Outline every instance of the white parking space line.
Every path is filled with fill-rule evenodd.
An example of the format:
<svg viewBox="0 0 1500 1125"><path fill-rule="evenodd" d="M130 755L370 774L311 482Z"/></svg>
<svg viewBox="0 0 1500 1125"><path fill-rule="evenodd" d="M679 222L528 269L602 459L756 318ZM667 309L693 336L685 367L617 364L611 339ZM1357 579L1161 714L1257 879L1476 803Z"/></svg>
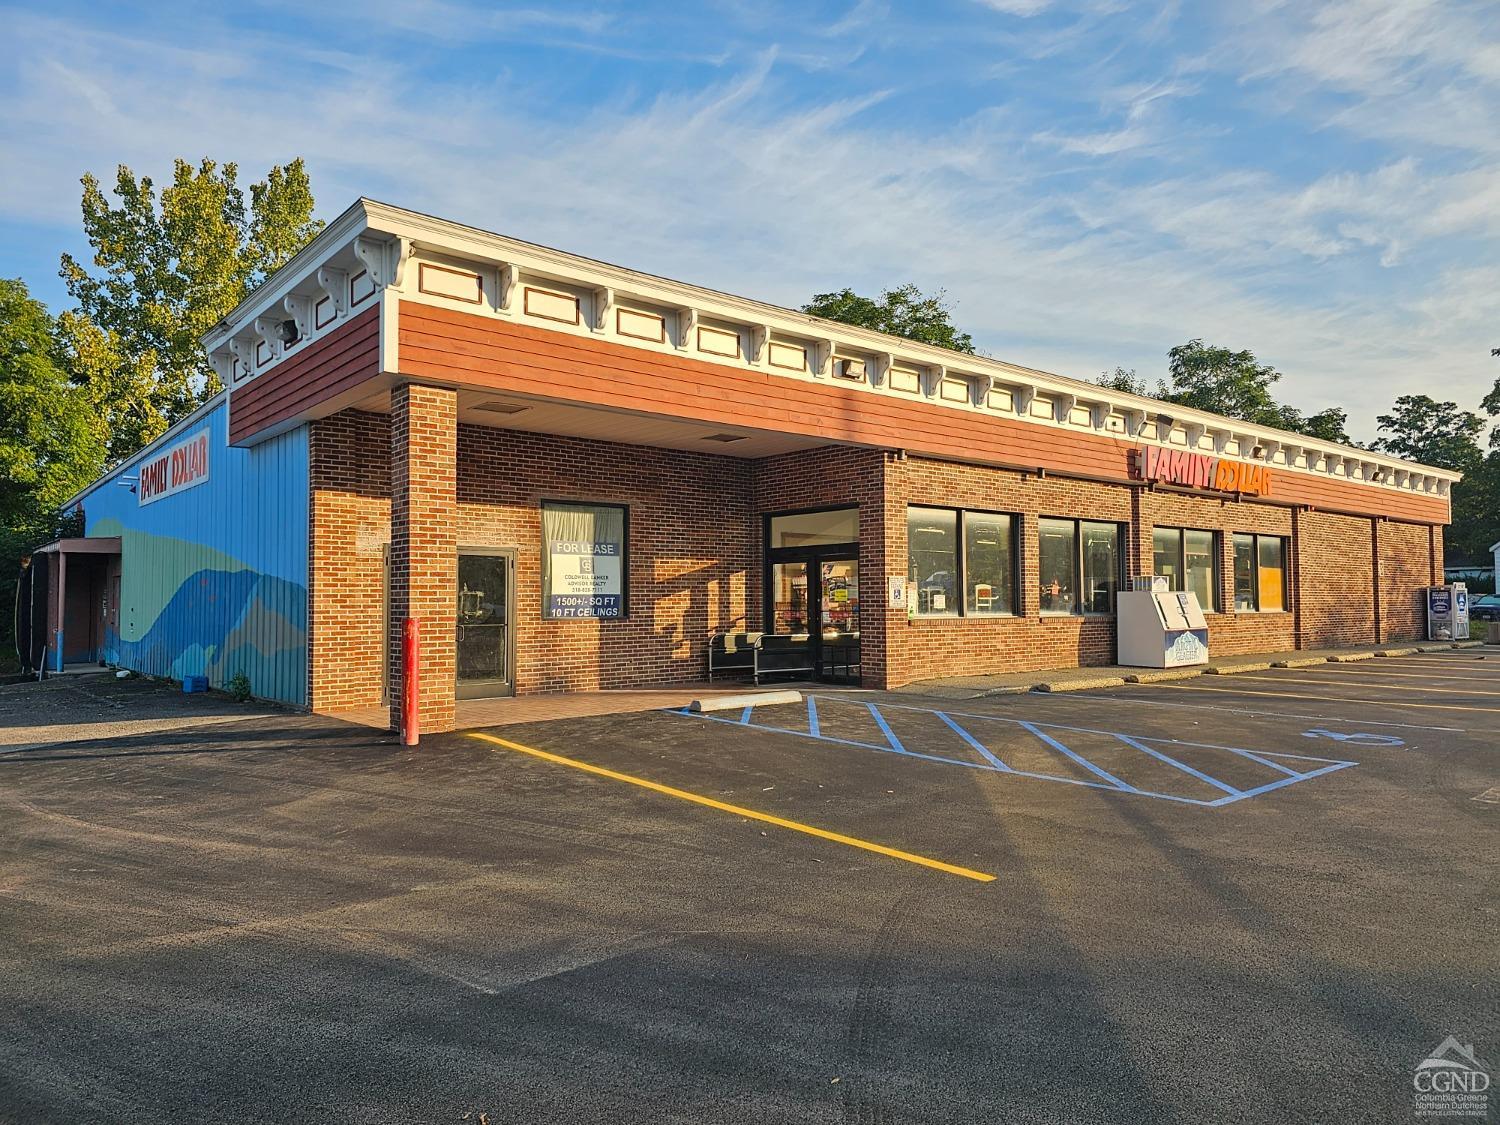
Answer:
<svg viewBox="0 0 1500 1125"><path fill-rule="evenodd" d="M1483 690L1475 688L1444 688L1423 684L1368 682L1361 683L1360 679L1345 677L1336 679L1319 677L1315 679L1300 677L1296 679L1248 674L1236 674L1235 680L1263 683L1274 683L1295 687L1354 685L1369 690L1451 694L1474 696L1500 696L1500 691Z"/></svg>
<svg viewBox="0 0 1500 1125"><path fill-rule="evenodd" d="M1175 708L1218 713L1329 723L1353 726L1376 726L1438 732L1467 733L1466 728L1437 725L1363 719L1351 719L1338 716L1270 711L1217 704L1148 699L1127 695L1084 692L1074 692L1054 697L1040 693L1036 698L1064 703L1071 699L1091 699L1110 703Z"/></svg>

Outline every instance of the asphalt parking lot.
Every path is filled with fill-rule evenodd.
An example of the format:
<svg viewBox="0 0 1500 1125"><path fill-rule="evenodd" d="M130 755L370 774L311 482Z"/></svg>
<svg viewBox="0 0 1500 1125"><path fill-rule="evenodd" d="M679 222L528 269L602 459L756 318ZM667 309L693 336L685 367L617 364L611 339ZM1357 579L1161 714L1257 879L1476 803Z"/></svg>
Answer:
<svg viewBox="0 0 1500 1125"><path fill-rule="evenodd" d="M1500 1053L1495 861L1500 845L1500 653L1471 650L1075 693L955 700L809 689L810 700L701 716L663 712L550 722L430 739L413 751L363 729L297 716L0 752L0 1118L7 1121L714 1122L1384 1122L1413 1120L1413 1069L1450 1034L1492 1063Z"/></svg>

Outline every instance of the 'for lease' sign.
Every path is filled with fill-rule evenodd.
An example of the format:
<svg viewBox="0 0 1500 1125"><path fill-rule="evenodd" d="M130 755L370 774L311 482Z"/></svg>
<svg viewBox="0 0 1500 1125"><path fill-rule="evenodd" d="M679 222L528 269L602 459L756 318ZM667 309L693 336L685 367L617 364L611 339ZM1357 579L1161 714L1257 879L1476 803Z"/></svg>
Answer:
<svg viewBox="0 0 1500 1125"><path fill-rule="evenodd" d="M161 452L142 464L139 474L138 503L142 506L206 481L209 475L209 440L207 432L202 432Z"/></svg>

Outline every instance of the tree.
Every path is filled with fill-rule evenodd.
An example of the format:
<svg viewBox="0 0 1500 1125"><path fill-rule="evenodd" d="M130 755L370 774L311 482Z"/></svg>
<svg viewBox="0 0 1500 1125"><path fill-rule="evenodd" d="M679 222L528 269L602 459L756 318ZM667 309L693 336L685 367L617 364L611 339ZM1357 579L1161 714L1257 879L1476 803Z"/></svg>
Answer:
<svg viewBox="0 0 1500 1125"><path fill-rule="evenodd" d="M1154 390L1145 377L1137 375L1134 369L1127 369L1117 366L1113 371L1104 373L1095 381L1097 385L1120 392L1145 397L1163 399L1168 393L1166 385L1159 380Z"/></svg>
<svg viewBox="0 0 1500 1125"><path fill-rule="evenodd" d="M0 279L0 596L7 608L0 616L0 632L8 641L0 650L8 653L14 583L21 553L54 535L60 504L104 469L105 434L84 390L70 381L56 322L19 279Z"/></svg>
<svg viewBox="0 0 1500 1125"><path fill-rule="evenodd" d="M907 284L897 288L884 290L878 300L861 296L846 288L837 292L816 295L800 309L809 314L970 354L976 351L970 335L957 330L951 322L951 310L942 291L930 296L922 293L915 285Z"/></svg>
<svg viewBox="0 0 1500 1125"><path fill-rule="evenodd" d="M1346 444L1353 444L1346 431L1347 413L1335 407L1307 417L1295 408L1277 402L1270 389L1283 377L1272 366L1260 363L1252 352L1207 345L1198 338L1168 351L1171 390L1163 396L1168 401L1258 424Z"/></svg>
<svg viewBox="0 0 1500 1125"><path fill-rule="evenodd" d="M321 229L322 223L312 218L313 198L301 158L272 169L265 180L252 185L249 209L239 186L237 166L204 159L197 168L178 158L172 184L157 194L152 180L120 165L112 193L119 202L112 206L94 175L83 176L83 228L94 250L92 274L70 254L63 254L60 272L80 310L67 326L76 354L91 361L82 377L103 382L95 397L110 402L113 414L140 422L138 432L147 435L160 419L174 423L221 387L199 344L201 336Z"/></svg>
<svg viewBox="0 0 1500 1125"><path fill-rule="evenodd" d="M1446 469L1469 472L1479 464L1484 455L1479 439L1488 426L1483 416L1462 409L1455 402L1439 402L1426 395L1404 395L1396 399L1392 413L1378 415L1377 429L1388 435L1377 439L1371 447L1390 455Z"/></svg>

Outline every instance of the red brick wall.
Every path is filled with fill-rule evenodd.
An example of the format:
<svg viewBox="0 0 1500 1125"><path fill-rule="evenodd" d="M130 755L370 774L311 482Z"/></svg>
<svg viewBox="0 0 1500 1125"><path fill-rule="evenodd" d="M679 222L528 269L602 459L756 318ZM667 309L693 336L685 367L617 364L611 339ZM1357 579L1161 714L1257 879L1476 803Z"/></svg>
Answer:
<svg viewBox="0 0 1500 1125"><path fill-rule="evenodd" d="M516 680L519 693L678 683L702 675L707 635L714 631L761 628L762 520L766 513L846 505L859 505L861 625L865 684L880 688L932 677L1113 663L1114 618L1040 615L1036 520L1043 516L1098 519L1130 524L1122 542L1128 578L1149 569L1154 526L1203 528L1220 534L1220 610L1209 615L1214 654L1278 651L1302 647L1374 641L1372 533L1370 520L1159 490L1155 491L915 458L906 461L879 450L826 447L756 461L458 425L453 545L517 549ZM381 552L390 535L390 422L383 416L347 411L312 425L311 696L315 710L333 711L375 703L380 694L383 581ZM1013 618L916 618L886 607L888 577L906 575L906 508L910 504L1019 513L1021 614ZM625 621L542 621L540 503L544 498L626 504L630 513L630 611ZM1441 571L1441 534L1416 525L1380 524L1381 639L1405 639L1421 632L1419 588ZM1290 558L1291 613L1234 612L1232 536L1236 531L1280 535L1302 545ZM429 593L433 614L452 625L452 570L441 594Z"/></svg>
<svg viewBox="0 0 1500 1125"><path fill-rule="evenodd" d="M454 711L457 544L457 394L452 389L402 384L393 390L389 448L391 498L389 694L392 730L399 727L402 705L402 683L407 674L401 655L401 622L416 617L422 628L418 704L421 731L438 732L454 728Z"/></svg>
<svg viewBox="0 0 1500 1125"><path fill-rule="evenodd" d="M1373 542L1370 519L1308 511L1299 516L1295 589L1300 608L1301 648L1335 647L1375 643Z"/></svg>
<svg viewBox="0 0 1500 1125"><path fill-rule="evenodd" d="M1380 545L1379 564L1382 641L1394 641L1426 639L1426 624L1423 588L1432 583L1428 527L1382 521L1377 524Z"/></svg>
<svg viewBox="0 0 1500 1125"><path fill-rule="evenodd" d="M465 426L460 428L459 542L465 546L517 547L517 692L594 690L698 680L705 673L707 638L712 631L745 630L752 619L759 582L753 566L759 529L749 506L749 462L733 458ZM542 620L540 503L545 499L621 504L629 506L628 619L615 621Z"/></svg>
<svg viewBox="0 0 1500 1125"><path fill-rule="evenodd" d="M390 539L390 489L389 422L386 416L349 410L311 424L309 441L311 534L309 577L309 701L315 711L331 713L380 704L386 633L385 551Z"/></svg>
<svg viewBox="0 0 1500 1125"><path fill-rule="evenodd" d="M705 672L707 636L713 631L746 629L758 619L760 525L751 501L753 462L732 458L460 425L457 430L458 477L453 546L513 548L517 551L516 684L518 693L614 688L696 680ZM390 534L390 428L385 416L346 411L313 424L313 612L312 707L323 713L374 704L380 696L383 578L380 553ZM545 499L622 503L629 507L629 617L623 621L542 620L540 579L541 537L540 502ZM424 661L440 634L452 638L454 586L450 577L439 617L448 623L445 633L429 625L424 635ZM452 643L443 646L451 683Z"/></svg>

